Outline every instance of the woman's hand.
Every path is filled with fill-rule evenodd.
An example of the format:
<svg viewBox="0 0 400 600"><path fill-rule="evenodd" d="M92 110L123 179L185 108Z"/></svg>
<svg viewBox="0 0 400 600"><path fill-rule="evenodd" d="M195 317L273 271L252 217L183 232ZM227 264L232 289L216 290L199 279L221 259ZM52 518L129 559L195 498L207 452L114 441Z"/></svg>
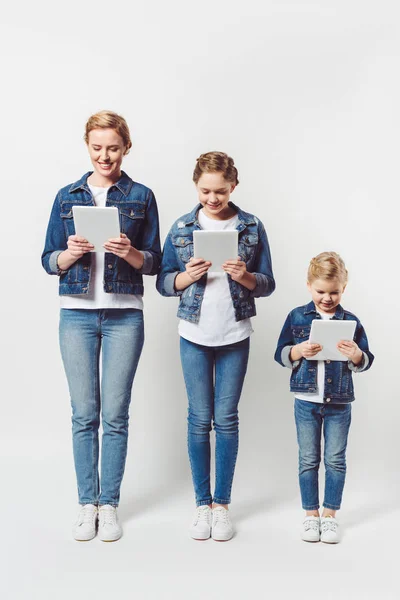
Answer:
<svg viewBox="0 0 400 600"><path fill-rule="evenodd" d="M82 257L86 253L91 251L95 247L84 238L80 236L76 235L69 235L67 243L68 253L73 257L75 261Z"/></svg>
<svg viewBox="0 0 400 600"><path fill-rule="evenodd" d="M351 341L341 340L337 345L338 350L348 358L354 365L358 365L362 361L363 353L355 342Z"/></svg>
<svg viewBox="0 0 400 600"><path fill-rule="evenodd" d="M225 261L222 266L225 272L229 274L234 281L240 282L245 276L247 271L246 264L239 256L238 259Z"/></svg>
<svg viewBox="0 0 400 600"><path fill-rule="evenodd" d="M293 362L302 358L309 359L316 355L316 354L322 350L321 344L311 343L307 340L292 347L290 353L290 358Z"/></svg>
<svg viewBox="0 0 400 600"><path fill-rule="evenodd" d="M131 251L132 248L130 240L124 233L120 233L120 238L110 238L107 242L103 244L103 247L109 252L117 256L126 260Z"/></svg>

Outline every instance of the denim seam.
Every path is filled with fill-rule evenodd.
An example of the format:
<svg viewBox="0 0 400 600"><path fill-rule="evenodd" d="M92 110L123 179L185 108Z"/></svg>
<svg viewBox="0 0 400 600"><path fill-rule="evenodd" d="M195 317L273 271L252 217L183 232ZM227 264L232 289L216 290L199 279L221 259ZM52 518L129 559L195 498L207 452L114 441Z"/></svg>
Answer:
<svg viewBox="0 0 400 600"><path fill-rule="evenodd" d="M332 510L338 510L340 509L340 505L334 505L329 503L323 502L323 506L324 508L328 508Z"/></svg>

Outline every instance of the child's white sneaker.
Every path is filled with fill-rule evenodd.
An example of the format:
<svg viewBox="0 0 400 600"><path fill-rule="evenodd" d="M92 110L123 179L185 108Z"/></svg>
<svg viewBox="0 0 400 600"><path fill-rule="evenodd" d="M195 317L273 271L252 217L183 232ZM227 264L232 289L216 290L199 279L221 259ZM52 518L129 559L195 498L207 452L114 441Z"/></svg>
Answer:
<svg viewBox="0 0 400 600"><path fill-rule="evenodd" d="M73 536L76 541L88 541L92 539L96 536L96 528L98 516L98 507L92 504L85 504L80 506L78 515L73 527Z"/></svg>
<svg viewBox="0 0 400 600"><path fill-rule="evenodd" d="M117 541L122 535L122 529L118 521L117 510L115 506L109 505L103 505L99 507L99 530L98 528L99 537L102 541L107 542Z"/></svg>
<svg viewBox="0 0 400 600"><path fill-rule="evenodd" d="M233 527L230 518L229 511L220 505L219 507L212 509L212 536L213 540L218 541L226 541L230 540L233 536Z"/></svg>
<svg viewBox="0 0 400 600"><path fill-rule="evenodd" d="M320 541L320 518L315 516L306 516L303 522L302 532L301 534L302 540L309 542L316 542Z"/></svg>
<svg viewBox="0 0 400 600"><path fill-rule="evenodd" d="M211 532L212 511L208 505L202 505L197 507L197 508L194 520L190 528L190 535L193 539L200 540L205 540L210 538Z"/></svg>
<svg viewBox="0 0 400 600"><path fill-rule="evenodd" d="M332 543L332 544L340 542L339 526L338 522L335 518L331 516L321 517L321 541L327 543Z"/></svg>

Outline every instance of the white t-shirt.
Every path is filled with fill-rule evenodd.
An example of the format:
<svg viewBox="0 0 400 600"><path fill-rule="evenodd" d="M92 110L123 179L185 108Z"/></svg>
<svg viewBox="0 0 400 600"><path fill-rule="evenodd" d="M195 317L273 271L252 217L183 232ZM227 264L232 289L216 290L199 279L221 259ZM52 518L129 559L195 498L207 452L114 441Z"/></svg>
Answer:
<svg viewBox="0 0 400 600"><path fill-rule="evenodd" d="M200 319L197 324L184 320L180 320L178 330L180 336L192 342L207 346L220 346L239 342L250 336L253 331L250 318L236 322L233 304L230 292L228 277L226 273L207 273L207 284L205 289L200 312ZM201 208L198 214L199 224L202 229L213 230L235 230L240 222L237 215L227 220L218 220L207 217Z"/></svg>
<svg viewBox="0 0 400 600"><path fill-rule="evenodd" d="M64 295L60 296L60 308L74 309L133 308L143 310L143 299L141 295L109 293L106 293L103 288L104 266L106 253L100 252L92 252L91 257L90 280L88 293L83 295ZM104 207L106 203L108 188L98 187L89 185L96 206Z"/></svg>
<svg viewBox="0 0 400 600"><path fill-rule="evenodd" d="M316 393L301 394L297 393L295 394L295 398L302 400L318 403L323 403L324 397L325 373L325 362L322 360L317 360L317 388L318 392ZM332 317L330 315L317 311L320 315L322 320L328 320Z"/></svg>

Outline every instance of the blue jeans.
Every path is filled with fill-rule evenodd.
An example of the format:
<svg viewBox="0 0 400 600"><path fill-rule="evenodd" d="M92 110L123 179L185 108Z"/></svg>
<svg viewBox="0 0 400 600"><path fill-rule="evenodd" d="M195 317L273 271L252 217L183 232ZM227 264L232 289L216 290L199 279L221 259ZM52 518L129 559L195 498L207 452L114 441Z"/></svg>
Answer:
<svg viewBox="0 0 400 600"><path fill-rule="evenodd" d="M234 344L211 347L196 344L180 337L181 360L188 398L188 449L197 506L214 503L229 504L231 500L231 491L238 449L239 436L238 423L238 405L248 362L249 348L249 338ZM210 435L212 419L216 435L215 458L215 489L214 498L211 494L210 479Z"/></svg>
<svg viewBox="0 0 400 600"><path fill-rule="evenodd" d="M61 309L59 332L61 353L68 382L72 407L72 425L74 460L77 479L79 502L83 504L118 505L127 452L129 409L133 381L144 341L143 312L137 309ZM101 490L98 473L100 413L103 427L101 459ZM102 355L100 380L100 350Z"/></svg>
<svg viewBox="0 0 400 600"><path fill-rule="evenodd" d="M303 509L310 511L318 509L319 505L318 473L321 457L321 435L323 429L324 439L325 491L323 506L330 509L336 510L340 509L346 473L346 451L348 435L351 419L351 404L322 404L295 399L295 405L294 409L299 449L299 479Z"/></svg>

